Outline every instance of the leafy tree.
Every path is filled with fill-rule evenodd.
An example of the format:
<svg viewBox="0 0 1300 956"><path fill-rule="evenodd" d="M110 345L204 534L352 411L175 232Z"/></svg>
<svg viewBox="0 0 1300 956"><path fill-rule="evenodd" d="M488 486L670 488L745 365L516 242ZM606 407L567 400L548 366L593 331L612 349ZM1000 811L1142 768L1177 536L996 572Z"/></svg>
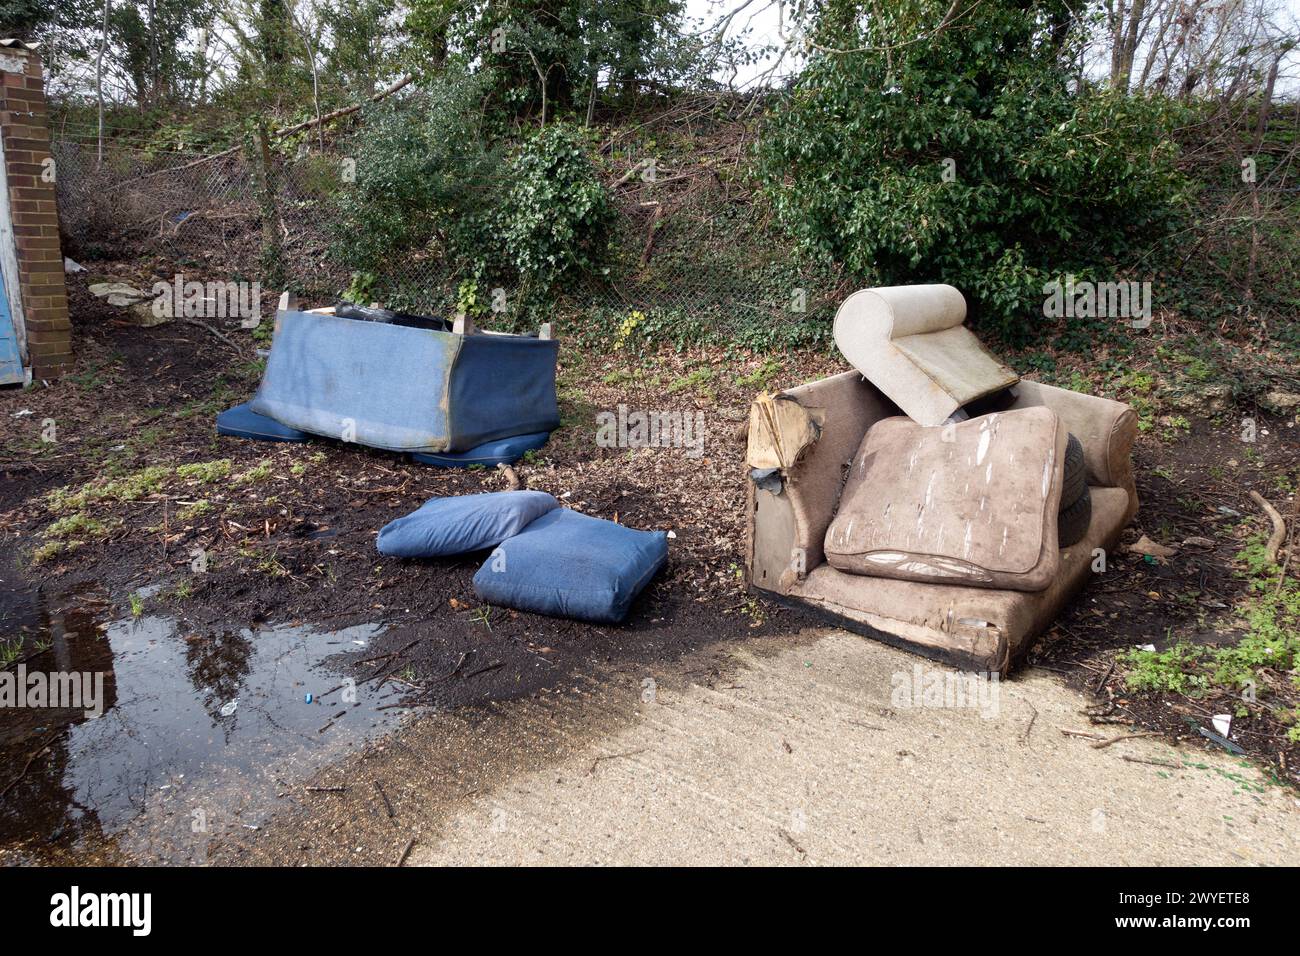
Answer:
<svg viewBox="0 0 1300 956"><path fill-rule="evenodd" d="M587 154L589 146L579 130L564 124L554 124L537 133L517 150L510 163L502 205L497 219L507 265L523 281L525 298L547 295L558 280L577 269L591 269L604 257L614 211L607 192Z"/></svg>
<svg viewBox="0 0 1300 956"><path fill-rule="evenodd" d="M111 7L109 17L109 42L118 71L138 107L147 108L187 101L207 66L200 52L186 43L192 33L210 25L214 7L209 0L147 0L141 4L114 2Z"/></svg>
<svg viewBox="0 0 1300 956"><path fill-rule="evenodd" d="M487 142L477 108L484 85L483 79L463 75L450 77L418 102L384 104L367 110L361 130L354 136L350 152L356 159L355 182L339 191L334 254L352 269L377 272L393 256L431 246L454 262L477 273L497 257L494 250L500 244L489 227L497 195L501 153Z"/></svg>
<svg viewBox="0 0 1300 956"><path fill-rule="evenodd" d="M485 0L467 5L451 0L412 0L406 23L425 68L437 71L449 58L457 59L465 70L492 75L491 104L513 116L532 116L546 109L541 121L565 111L589 109L603 79L607 88L615 88L625 95L635 91L640 82L666 86L700 74L699 45L682 31L685 0Z"/></svg>
<svg viewBox="0 0 1300 956"><path fill-rule="evenodd" d="M759 170L780 220L811 254L841 263L864 281L884 284L935 281L954 283L973 301L979 320L1014 340L1027 334L1026 317L1041 306L1044 281L1158 241L1174 218L1182 185L1174 166L1175 148L1165 134L1169 119L1158 102L1072 87L1069 14L1060 0L905 0L871 7L835 0L816 9L809 24L811 59L773 115L759 145Z"/></svg>
<svg viewBox="0 0 1300 956"><path fill-rule="evenodd" d="M338 191L334 255L352 271L382 273L397 258L419 252L442 256L464 280L485 288L488 282L518 287L517 301L524 310L544 301L557 282L574 270L593 266L604 256L612 210L606 190L588 155L589 146L579 128L554 122L510 150L486 135L477 106L491 76L484 74L446 83L429 100L374 108L354 144L356 182Z"/></svg>

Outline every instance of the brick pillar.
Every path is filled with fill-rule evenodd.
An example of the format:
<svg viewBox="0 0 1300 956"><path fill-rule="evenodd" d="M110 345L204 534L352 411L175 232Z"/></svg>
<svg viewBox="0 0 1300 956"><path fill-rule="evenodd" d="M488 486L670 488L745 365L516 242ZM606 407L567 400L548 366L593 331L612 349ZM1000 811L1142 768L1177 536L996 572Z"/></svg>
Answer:
<svg viewBox="0 0 1300 956"><path fill-rule="evenodd" d="M61 248L54 178L57 172L51 157L48 118L41 58L33 51L17 45L0 47L0 134L3 138L4 162L16 248L28 361L35 379L53 379L70 370L72 364L71 331Z"/></svg>

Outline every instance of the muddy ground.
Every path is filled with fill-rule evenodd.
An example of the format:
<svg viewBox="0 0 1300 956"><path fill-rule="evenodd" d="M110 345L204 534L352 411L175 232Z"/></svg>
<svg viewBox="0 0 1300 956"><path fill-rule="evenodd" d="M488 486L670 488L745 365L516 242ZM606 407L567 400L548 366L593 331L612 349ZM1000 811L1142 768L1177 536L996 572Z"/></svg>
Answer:
<svg viewBox="0 0 1300 956"><path fill-rule="evenodd" d="M695 681L724 680L726 645L796 635L813 620L746 591L741 578L744 493L740 428L754 391L810 380L843 368L838 358L821 353L765 357L708 350L643 354L563 348L559 384L563 425L550 444L515 469L523 485L555 493L569 507L639 528L671 531L670 562L619 627L599 627L479 605L470 582L484 556L428 562L384 560L373 548L378 528L434 496L505 489L510 478L497 470L443 470L414 464L397 455L322 440L296 446L218 438L212 425L215 413L250 396L261 372L248 347L236 350L200 327L176 323L141 329L72 283L76 373L50 387L0 392L4 437L0 463L0 625L9 640L22 639L8 666L45 654L32 601L75 615L78 607L99 607L101 618L168 618L190 643L219 642L235 631L298 624L332 632L361 624L385 628L337 669L414 704L435 723L407 727L396 739L362 742L360 760L438 733L436 720L483 727L484 751L507 763L508 741L492 742L493 711L503 700L581 694L595 676L625 682L675 665ZM1234 558L1246 538L1267 526L1247 495L1254 488L1282 506L1300 460L1300 427L1251 408L1262 435L1246 455L1236 431L1241 409L1179 415L1177 427L1144 431L1136 450L1142 511L1123 541L1208 539L1158 563L1120 550L1101 579L1076 600L1030 658L1098 697L1098 718L1211 747L1197 732L1224 704L1127 693L1115 654L1134 645L1225 641L1242 632L1237 610L1246 588ZM704 412L708 428L704 454L694 459L680 449L604 449L593 442L595 412L619 405ZM93 852L85 840L69 841L11 801L0 808L7 847L21 846L20 859L122 860L112 846ZM1300 752L1277 723L1246 718L1234 725L1234 739L1282 780L1295 782ZM22 777L41 774L45 729L0 734L0 764ZM213 859L267 861L288 843L249 829L210 848ZM382 840L360 854L315 843L311 861L384 860L393 848ZM114 482L115 496L68 501L69 494ZM177 475L176 466L229 463ZM50 527L71 516L80 518L53 536ZM1062 358L1087 377L1087 360ZM129 481L154 468L148 482Z"/></svg>

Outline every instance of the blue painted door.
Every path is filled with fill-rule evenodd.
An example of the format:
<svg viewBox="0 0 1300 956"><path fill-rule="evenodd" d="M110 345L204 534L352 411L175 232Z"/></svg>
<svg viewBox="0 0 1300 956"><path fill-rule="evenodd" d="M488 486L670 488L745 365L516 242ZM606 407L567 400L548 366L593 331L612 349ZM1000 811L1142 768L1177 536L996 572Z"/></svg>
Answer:
<svg viewBox="0 0 1300 956"><path fill-rule="evenodd" d="M0 282L0 385L24 382L24 376L13 318L3 282Z"/></svg>

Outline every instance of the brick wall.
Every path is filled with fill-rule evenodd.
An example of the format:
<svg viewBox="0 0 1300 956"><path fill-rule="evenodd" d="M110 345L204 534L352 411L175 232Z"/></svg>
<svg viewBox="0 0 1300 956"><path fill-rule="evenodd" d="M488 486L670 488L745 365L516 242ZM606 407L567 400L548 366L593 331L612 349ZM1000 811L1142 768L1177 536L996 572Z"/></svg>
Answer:
<svg viewBox="0 0 1300 956"><path fill-rule="evenodd" d="M71 368L71 330L59 233L54 177L57 173L52 164L42 64L38 54L20 47L0 47L0 134L3 138L5 167L16 247L29 362L35 379L54 379Z"/></svg>

